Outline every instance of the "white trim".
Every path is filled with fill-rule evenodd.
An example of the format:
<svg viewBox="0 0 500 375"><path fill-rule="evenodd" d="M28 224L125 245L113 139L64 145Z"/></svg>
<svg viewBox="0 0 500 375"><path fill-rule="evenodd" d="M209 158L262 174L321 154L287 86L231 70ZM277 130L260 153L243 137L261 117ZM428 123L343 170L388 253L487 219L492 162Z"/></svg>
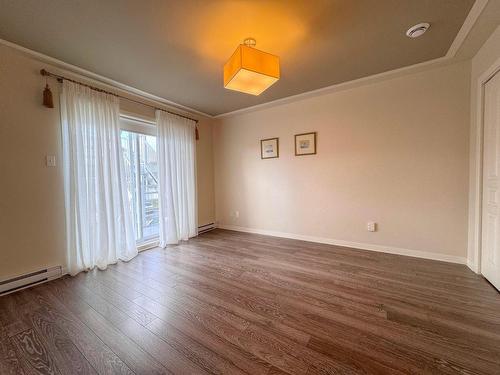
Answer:
<svg viewBox="0 0 500 375"><path fill-rule="evenodd" d="M241 232L258 234L276 237L300 240L305 241L326 244L365 250L387 253L434 260L462 264L466 264L467 262L466 258L451 255L401 248L389 246L354 242L328 238L304 235L258 229L229 225L219 224L218 228L237 231Z"/></svg>
<svg viewBox="0 0 500 375"><path fill-rule="evenodd" d="M157 133L156 124L152 124L143 120L120 114L120 129L123 130L147 135L156 137Z"/></svg>
<svg viewBox="0 0 500 375"><path fill-rule="evenodd" d="M471 131L475 132L476 136L470 138L476 142L470 145L470 166L474 166L474 170L470 172L475 174L470 182L469 191L469 201L471 205L469 212L469 238L473 238L468 242L467 263L472 270L480 275L481 271L481 255L482 219L482 185L483 159L484 125L483 121L484 113L484 85L496 74L500 71L500 57L477 79L476 104L477 111L476 116L475 127L471 127Z"/></svg>
<svg viewBox="0 0 500 375"><path fill-rule="evenodd" d="M198 114L210 118L214 117L211 115L152 94L128 85L122 83L79 67L49 56L21 46L3 39L0 39L0 45L4 45L19 51L32 57L39 61L50 64L64 71L69 73L78 78L84 79L90 83L96 84L127 93L167 107L174 110L178 110L187 114Z"/></svg>
<svg viewBox="0 0 500 375"><path fill-rule="evenodd" d="M145 116L143 116L130 112L122 110L120 110L120 117L130 120L140 122L142 122L146 124L156 126L156 123L154 118L150 118Z"/></svg>
<svg viewBox="0 0 500 375"><path fill-rule="evenodd" d="M468 14L462 26L457 34L448 51L445 57L454 57L465 40L467 36L479 17L486 6L489 0L476 0Z"/></svg>
<svg viewBox="0 0 500 375"><path fill-rule="evenodd" d="M451 59L443 56L435 59L404 67L356 79L335 84L321 88L290 96L244 108L214 116L215 119L223 118L263 109L273 107L314 97L329 94L335 92L373 83L392 78L401 75L419 71L431 67L442 66Z"/></svg>
<svg viewBox="0 0 500 375"><path fill-rule="evenodd" d="M472 262L468 259L467 260L466 265L473 271L477 273L481 273L477 271L474 271L478 268L477 264Z"/></svg>
<svg viewBox="0 0 500 375"><path fill-rule="evenodd" d="M142 243L137 245L138 251L139 252L140 252L154 248L158 247L159 245L159 240L157 239L154 240Z"/></svg>

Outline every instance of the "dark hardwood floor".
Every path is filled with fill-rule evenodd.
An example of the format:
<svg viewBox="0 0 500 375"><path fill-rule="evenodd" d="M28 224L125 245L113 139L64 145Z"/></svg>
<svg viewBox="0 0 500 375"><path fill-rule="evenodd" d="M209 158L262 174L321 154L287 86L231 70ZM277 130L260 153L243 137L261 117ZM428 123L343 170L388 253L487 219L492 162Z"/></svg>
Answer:
<svg viewBox="0 0 500 375"><path fill-rule="evenodd" d="M357 374L500 374L500 294L482 278L460 265L221 230L214 230L179 246L144 251L132 261L111 266L105 271L95 271L61 279L0 298L0 374L159 374Z"/></svg>

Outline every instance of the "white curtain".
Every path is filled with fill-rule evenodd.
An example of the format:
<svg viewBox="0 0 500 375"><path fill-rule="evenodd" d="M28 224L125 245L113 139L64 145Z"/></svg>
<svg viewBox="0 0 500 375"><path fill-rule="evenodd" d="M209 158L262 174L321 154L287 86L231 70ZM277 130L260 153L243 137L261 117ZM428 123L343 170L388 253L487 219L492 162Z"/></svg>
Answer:
<svg viewBox="0 0 500 375"><path fill-rule="evenodd" d="M164 111L156 110L157 133L157 145L159 172L159 184L160 246L164 247L169 244L177 244L180 240L184 240L197 235L196 172L196 158L195 121L171 114Z"/></svg>
<svg viewBox="0 0 500 375"><path fill-rule="evenodd" d="M96 91L64 80L61 97L61 113L63 134L63 156L65 192L68 270L71 275L96 267L104 270L108 264L116 263L120 259L126 261L137 255L134 226L130 204L126 185L120 140L119 113L119 102L117 97Z"/></svg>

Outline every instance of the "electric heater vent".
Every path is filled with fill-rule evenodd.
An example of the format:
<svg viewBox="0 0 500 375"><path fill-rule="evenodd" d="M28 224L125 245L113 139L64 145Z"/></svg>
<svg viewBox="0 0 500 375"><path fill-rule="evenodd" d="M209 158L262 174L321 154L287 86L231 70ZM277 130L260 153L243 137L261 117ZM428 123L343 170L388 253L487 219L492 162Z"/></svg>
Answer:
<svg viewBox="0 0 500 375"><path fill-rule="evenodd" d="M27 274L8 279L6 280L0 281L0 296L4 295L32 286L48 281L58 278L62 276L62 266L57 266Z"/></svg>
<svg viewBox="0 0 500 375"><path fill-rule="evenodd" d="M215 223L212 223L208 224L198 227L198 234L201 234L212 230L216 228Z"/></svg>

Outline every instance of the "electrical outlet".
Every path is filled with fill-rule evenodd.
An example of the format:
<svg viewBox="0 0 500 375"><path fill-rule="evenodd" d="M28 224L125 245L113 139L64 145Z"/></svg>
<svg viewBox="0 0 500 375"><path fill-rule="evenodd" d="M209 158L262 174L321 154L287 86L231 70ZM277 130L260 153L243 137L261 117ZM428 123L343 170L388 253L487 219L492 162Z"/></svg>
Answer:
<svg viewBox="0 0 500 375"><path fill-rule="evenodd" d="M371 232L375 232L377 229L377 223L375 222L368 222L367 225L367 230Z"/></svg>

